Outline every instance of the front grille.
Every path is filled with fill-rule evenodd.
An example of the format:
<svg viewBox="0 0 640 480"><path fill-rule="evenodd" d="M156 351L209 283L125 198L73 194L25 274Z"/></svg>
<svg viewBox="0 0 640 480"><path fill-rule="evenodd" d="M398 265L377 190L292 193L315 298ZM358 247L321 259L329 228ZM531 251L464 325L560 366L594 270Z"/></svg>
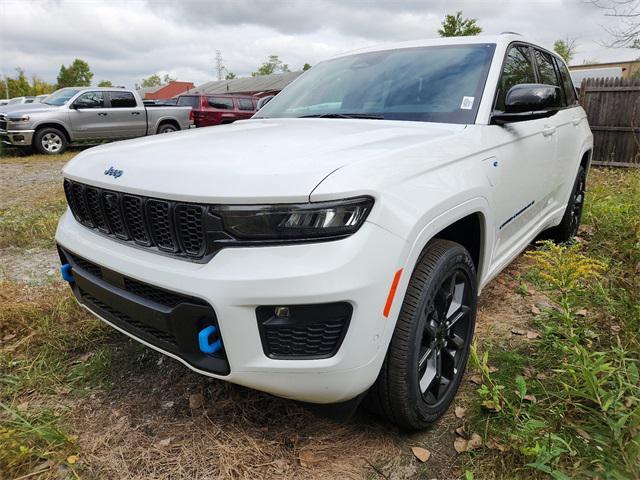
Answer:
<svg viewBox="0 0 640 480"><path fill-rule="evenodd" d="M67 201L76 219L85 226L96 230L111 237L134 244L177 256L200 260L205 254L207 249L205 221L206 205L171 201L117 192L86 185L65 179L64 188Z"/></svg>
<svg viewBox="0 0 640 480"><path fill-rule="evenodd" d="M346 334L352 313L352 306L344 301L330 304L300 305L287 307L288 316L280 317L275 314L275 307L261 306L256 311L263 347L266 355L272 358L283 359L298 359L327 358L336 354Z"/></svg>

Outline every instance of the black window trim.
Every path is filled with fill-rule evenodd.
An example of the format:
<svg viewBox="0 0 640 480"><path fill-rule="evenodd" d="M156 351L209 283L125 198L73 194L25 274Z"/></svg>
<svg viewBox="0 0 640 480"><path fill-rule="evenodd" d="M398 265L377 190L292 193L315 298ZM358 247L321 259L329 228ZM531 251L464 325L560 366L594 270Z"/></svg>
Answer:
<svg viewBox="0 0 640 480"><path fill-rule="evenodd" d="M556 53L550 51L545 48L526 42L517 40L509 43L506 48L503 57L499 70L499 75L495 87L491 110L489 117L489 124L491 124L491 120L493 113L497 111L495 107L499 90L500 82L503 70L508 54L513 46L526 46L529 52L534 70L534 75L538 84L540 80L538 68L533 49L538 49L551 55L555 59L554 66L556 68L555 62L562 61ZM558 111L571 108L575 108L580 106L579 102L574 105L565 105L556 109ZM562 82L563 86L561 88L565 97L564 88L564 82Z"/></svg>

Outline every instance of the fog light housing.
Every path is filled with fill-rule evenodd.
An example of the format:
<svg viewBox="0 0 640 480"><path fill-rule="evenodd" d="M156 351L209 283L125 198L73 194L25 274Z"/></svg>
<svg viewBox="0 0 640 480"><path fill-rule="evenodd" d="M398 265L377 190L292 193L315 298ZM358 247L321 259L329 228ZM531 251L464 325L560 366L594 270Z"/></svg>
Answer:
<svg viewBox="0 0 640 480"><path fill-rule="evenodd" d="M333 303L283 306L261 306L256 309L256 313L261 340L265 356L276 359L316 359L329 358L335 355L339 349L347 332L353 310L352 304L346 302L337 302Z"/></svg>

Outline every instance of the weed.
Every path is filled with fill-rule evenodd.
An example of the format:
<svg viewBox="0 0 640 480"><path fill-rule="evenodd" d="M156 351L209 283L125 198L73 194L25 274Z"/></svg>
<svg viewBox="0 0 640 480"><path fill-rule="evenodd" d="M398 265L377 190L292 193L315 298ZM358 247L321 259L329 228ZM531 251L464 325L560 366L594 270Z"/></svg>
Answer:
<svg viewBox="0 0 640 480"><path fill-rule="evenodd" d="M496 438L509 447L507 467L523 472L530 468L558 479L581 477L594 478L640 478L640 472L640 344L637 336L639 316L637 272L640 248L639 236L640 214L637 208L640 177L637 172L622 174L605 170L600 181L590 193L585 214L585 227L578 242L570 245L555 245L546 241L528 255L531 265L525 280L535 284L537 290L546 292L553 305L535 318L535 324L541 331L541 338L515 347L515 352L504 346L489 343L472 349L471 360L484 382L478 389L477 408L471 422L484 430L487 438ZM526 364L518 364L517 359L526 359ZM489 368L489 361L498 369Z"/></svg>
<svg viewBox="0 0 640 480"><path fill-rule="evenodd" d="M75 445L75 438L62 431L58 425L58 416L49 410L44 410L36 414L24 414L0 402L0 471L11 472L23 471L27 468L33 468L37 462L48 460L59 462L64 460L72 452Z"/></svg>

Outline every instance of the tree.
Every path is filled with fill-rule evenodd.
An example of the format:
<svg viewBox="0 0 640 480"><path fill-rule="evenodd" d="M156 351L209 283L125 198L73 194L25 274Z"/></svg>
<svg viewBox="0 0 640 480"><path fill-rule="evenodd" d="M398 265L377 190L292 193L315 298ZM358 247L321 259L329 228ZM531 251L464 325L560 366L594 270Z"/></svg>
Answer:
<svg viewBox="0 0 640 480"><path fill-rule="evenodd" d="M573 59L575 53L576 45L575 40L572 40L567 37L566 40L559 39L555 41L553 47L554 51L564 59L567 64Z"/></svg>
<svg viewBox="0 0 640 480"><path fill-rule="evenodd" d="M31 78L31 82L29 82L25 73L21 68L16 68L16 73L15 77L5 76L2 80L2 85L0 85L0 97L5 98L11 98L21 96L48 94L52 92L56 89L55 85L47 83L39 77L34 74Z"/></svg>
<svg viewBox="0 0 640 480"><path fill-rule="evenodd" d="M162 80L159 75L155 74L154 74L146 78L142 79L141 86L142 88L157 87L161 86L162 84Z"/></svg>
<svg viewBox="0 0 640 480"><path fill-rule="evenodd" d="M99 87L112 87L114 86L112 82L108 80L102 80L96 85Z"/></svg>
<svg viewBox="0 0 640 480"><path fill-rule="evenodd" d="M164 77L160 77L158 74L154 74L142 80L140 85L136 84L136 89L142 88L157 87L173 82L176 78L172 78L169 74L165 74Z"/></svg>
<svg viewBox="0 0 640 480"><path fill-rule="evenodd" d="M479 34L482 32L482 28L476 24L477 19L467 19L462 17L462 12L458 11L455 15L446 15L445 19L442 23L442 28L437 31L441 37L470 36L474 36Z"/></svg>
<svg viewBox="0 0 640 480"><path fill-rule="evenodd" d="M268 60L261 65L256 72L252 72L252 76L269 75L278 72L290 72L288 65L283 63L279 58L278 55L269 55Z"/></svg>
<svg viewBox="0 0 640 480"><path fill-rule="evenodd" d="M235 79L237 78L234 72L228 72L225 77L226 80L230 80Z"/></svg>
<svg viewBox="0 0 640 480"><path fill-rule="evenodd" d="M69 67L61 66L57 79L58 88L78 86L90 86L93 75L89 67L88 63L80 59L75 59L73 63Z"/></svg>
<svg viewBox="0 0 640 480"><path fill-rule="evenodd" d="M31 80L31 95L37 96L38 95L49 94L56 90L56 85L46 82L36 75L32 75Z"/></svg>
<svg viewBox="0 0 640 480"><path fill-rule="evenodd" d="M612 47L623 47L640 48L640 11L639 13L640 0L590 0L595 6L604 10L607 17L619 18L619 25L615 27L604 27L605 31L610 35L612 40L606 45Z"/></svg>
<svg viewBox="0 0 640 480"><path fill-rule="evenodd" d="M7 81L9 92L9 98L20 96L27 96L31 94L31 87L24 72L21 68L16 68L16 72L17 74L15 78L7 77Z"/></svg>
<svg viewBox="0 0 640 480"><path fill-rule="evenodd" d="M308 63L305 63L302 68L302 71L306 71L310 69L311 67L312 66Z"/></svg>

